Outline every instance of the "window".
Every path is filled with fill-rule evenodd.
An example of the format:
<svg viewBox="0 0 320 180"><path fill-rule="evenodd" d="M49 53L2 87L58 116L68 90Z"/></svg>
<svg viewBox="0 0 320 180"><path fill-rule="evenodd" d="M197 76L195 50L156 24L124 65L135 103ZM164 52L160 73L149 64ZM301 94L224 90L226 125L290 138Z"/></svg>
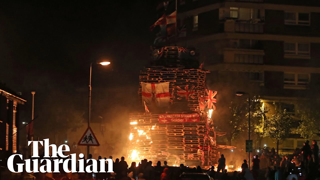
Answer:
<svg viewBox="0 0 320 180"><path fill-rule="evenodd" d="M285 55L289 55L306 56L310 56L310 44L308 43L289 43L285 42L284 45L284 53Z"/></svg>
<svg viewBox="0 0 320 180"><path fill-rule="evenodd" d="M282 144L283 146L283 148L288 148L293 149L294 147L294 140L284 140Z"/></svg>
<svg viewBox="0 0 320 180"><path fill-rule="evenodd" d="M235 57L234 62L237 63L241 63L256 64L262 64L263 62L263 57L262 55L258 55L242 54L235 54Z"/></svg>
<svg viewBox="0 0 320 180"><path fill-rule="evenodd" d="M293 115L295 114L295 110L294 106L295 108L294 104L282 103L282 106L283 110L286 110L286 113Z"/></svg>
<svg viewBox="0 0 320 180"><path fill-rule="evenodd" d="M305 140L297 140L297 148L302 148L304 146L305 142Z"/></svg>
<svg viewBox="0 0 320 180"><path fill-rule="evenodd" d="M250 72L249 75L250 82L251 81L261 82L264 81L264 73L262 72Z"/></svg>
<svg viewBox="0 0 320 180"><path fill-rule="evenodd" d="M309 83L310 79L310 75L309 74L305 74L289 73L284 73L284 85L287 86L305 86Z"/></svg>
<svg viewBox="0 0 320 180"><path fill-rule="evenodd" d="M194 16L193 17L193 31L197 31L198 29L198 15Z"/></svg>
<svg viewBox="0 0 320 180"><path fill-rule="evenodd" d="M238 18L238 14L239 8L237 7L230 7L230 18Z"/></svg>
<svg viewBox="0 0 320 180"><path fill-rule="evenodd" d="M288 25L310 25L310 13L306 13L290 12L285 12L285 24Z"/></svg>

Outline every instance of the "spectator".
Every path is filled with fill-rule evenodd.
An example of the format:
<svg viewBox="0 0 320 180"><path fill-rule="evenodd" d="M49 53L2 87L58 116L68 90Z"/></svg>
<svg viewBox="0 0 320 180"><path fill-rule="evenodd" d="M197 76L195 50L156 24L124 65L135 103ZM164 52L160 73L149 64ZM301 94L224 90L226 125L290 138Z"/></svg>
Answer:
<svg viewBox="0 0 320 180"><path fill-rule="evenodd" d="M283 173L282 172L280 167L277 167L277 169L275 173L275 180L282 180Z"/></svg>
<svg viewBox="0 0 320 180"><path fill-rule="evenodd" d="M317 167L319 163L318 153L319 155L319 148L317 144L317 142L318 141L314 140L312 142L312 147L311 147L313 158L313 162L314 162Z"/></svg>
<svg viewBox="0 0 320 180"><path fill-rule="evenodd" d="M247 170L248 166L248 165L246 160L245 159L241 167L242 168L242 172L244 172L246 168Z"/></svg>
<svg viewBox="0 0 320 180"><path fill-rule="evenodd" d="M217 172L220 172L221 169L223 173L224 172L226 164L226 160L223 154L222 154L220 159L218 161L218 168Z"/></svg>

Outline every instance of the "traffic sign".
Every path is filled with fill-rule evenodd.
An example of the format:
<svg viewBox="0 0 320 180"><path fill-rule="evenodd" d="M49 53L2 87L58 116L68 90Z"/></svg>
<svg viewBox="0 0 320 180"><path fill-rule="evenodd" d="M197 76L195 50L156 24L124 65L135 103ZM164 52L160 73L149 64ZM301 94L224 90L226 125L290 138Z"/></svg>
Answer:
<svg viewBox="0 0 320 180"><path fill-rule="evenodd" d="M98 141L91 128L89 126L83 135L78 143L79 146L100 146L99 142Z"/></svg>
<svg viewBox="0 0 320 180"><path fill-rule="evenodd" d="M246 152L253 152L253 141L251 140L246 140Z"/></svg>

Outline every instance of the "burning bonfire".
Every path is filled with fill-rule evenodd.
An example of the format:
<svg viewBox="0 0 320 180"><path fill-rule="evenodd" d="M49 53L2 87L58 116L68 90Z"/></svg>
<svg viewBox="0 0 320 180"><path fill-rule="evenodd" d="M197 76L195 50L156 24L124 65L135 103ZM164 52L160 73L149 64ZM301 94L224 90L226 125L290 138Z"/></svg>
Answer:
<svg viewBox="0 0 320 180"><path fill-rule="evenodd" d="M177 165L181 164L190 165L207 165L216 163L217 157L216 133L214 130L212 116L216 107L216 91L208 90L205 83L207 71L199 67L199 63L196 58L196 54L194 50L175 46L169 46L153 50L154 60L151 66L141 71L139 78L140 82L139 94L142 101L143 112L132 113L130 116L130 122L129 147L128 154L131 161L139 162L143 159L147 159L154 162L161 161L166 161L171 165Z"/></svg>

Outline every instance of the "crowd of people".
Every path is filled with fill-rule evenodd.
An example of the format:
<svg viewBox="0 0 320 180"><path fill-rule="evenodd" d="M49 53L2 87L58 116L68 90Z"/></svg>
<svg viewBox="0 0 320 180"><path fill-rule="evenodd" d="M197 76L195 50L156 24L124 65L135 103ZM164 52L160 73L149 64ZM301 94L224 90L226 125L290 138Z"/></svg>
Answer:
<svg viewBox="0 0 320 180"><path fill-rule="evenodd" d="M271 180L313 180L320 179L319 158L318 160L319 148L316 141L313 141L311 146L309 145L309 141L306 141L302 149L298 149L289 156L284 156L281 158L272 148L270 152L267 148L259 154L253 156L251 169L249 166L247 160L244 160L241 166L241 171L232 171L230 168L228 173L226 162L226 157L222 154L219 159L216 167L212 166L208 169L201 169L201 167L189 167L182 164L178 167L169 166L165 160L163 164L159 161L153 166L153 162L146 159L142 160L137 164L133 161L129 167L124 157L118 158L113 161L113 169L114 173L78 173L80 174L65 173L51 174L53 173L41 174L28 174L24 173L16 177L16 180L94 180L105 180L109 179L122 180L164 180L179 179L179 176L183 173L207 173L212 179L227 180L258 180L262 179ZM106 169L109 164L105 164ZM111 155L108 159L112 159ZM100 155L98 159L102 158Z"/></svg>

